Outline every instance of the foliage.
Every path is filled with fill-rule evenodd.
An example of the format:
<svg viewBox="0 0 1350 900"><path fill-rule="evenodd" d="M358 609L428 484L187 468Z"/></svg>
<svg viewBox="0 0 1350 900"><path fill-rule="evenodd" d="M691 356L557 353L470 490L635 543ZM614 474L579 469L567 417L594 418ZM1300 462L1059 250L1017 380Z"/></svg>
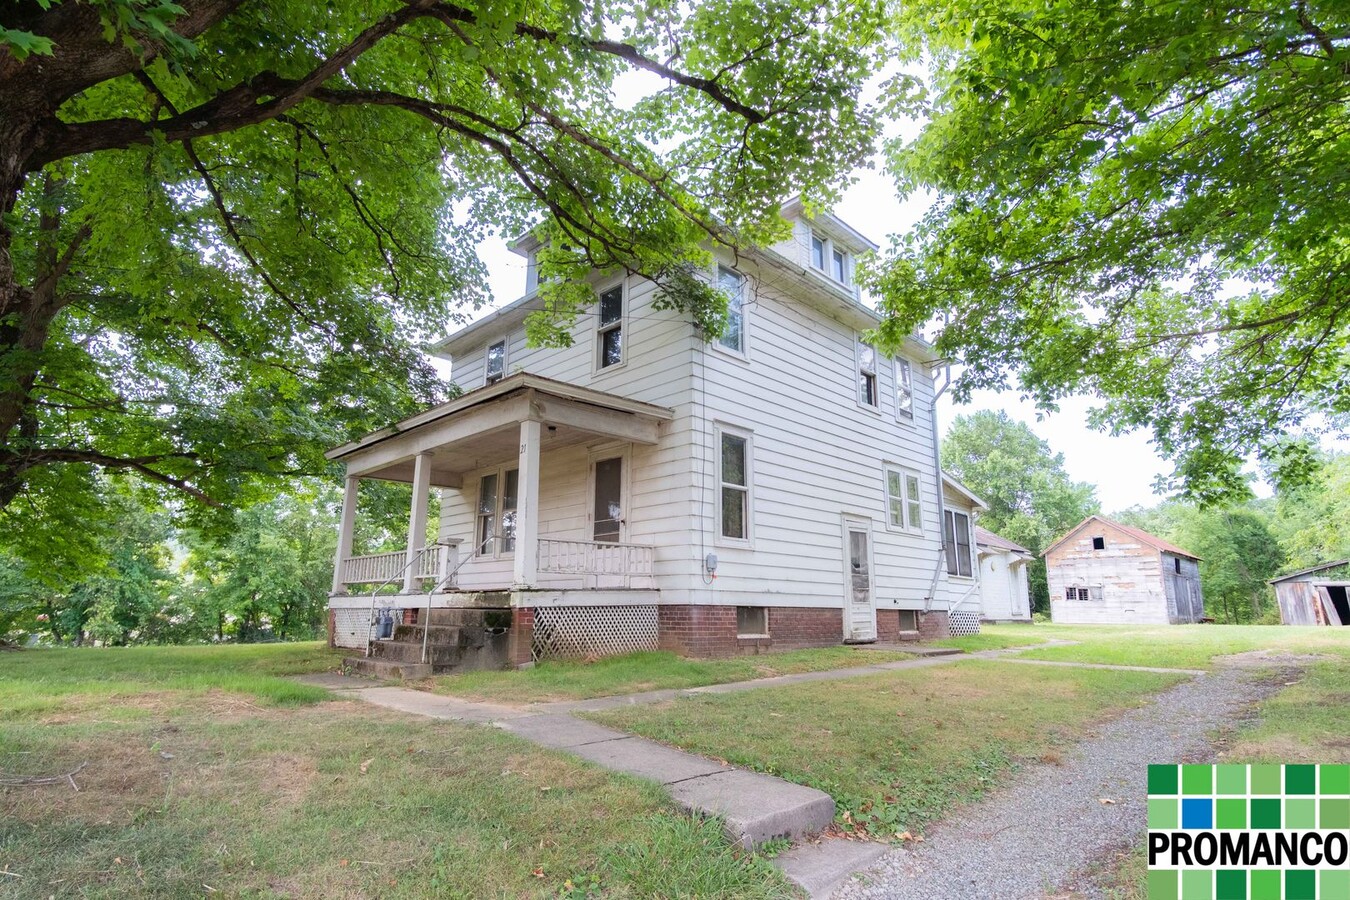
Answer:
<svg viewBox="0 0 1350 900"><path fill-rule="evenodd" d="M594 268L642 273L666 287L663 300L715 335L725 301L709 284L686 277L712 241L731 245L775 235L777 202L788 192L830 197L844 173L870 152L875 116L858 94L880 60L881 7L875 0L707 0L681 6L639 0L603 5L551 0L531 5L463 6L444 0L329 4L318 17L310 3L241 4L232 0L22 0L8 17L0 46L0 295L0 510L25 497L35 519L100 503L96 470L129 471L188 501L179 510L196 529L228 530L234 510L273 496L292 476L325 474L323 448L390 422L448 392L416 348L488 300L476 248L488 233L538 228L549 249L541 258L550 317L563 322L594 299L577 277Z"/></svg>
<svg viewBox="0 0 1350 900"><path fill-rule="evenodd" d="M1295 570L1350 557L1350 452L1326 456L1310 483L1278 491L1272 527L1277 533L1288 556L1288 568Z"/></svg>
<svg viewBox="0 0 1350 900"><path fill-rule="evenodd" d="M934 190L939 200L914 234L900 241L872 278L889 318L884 329L894 341L936 314L945 320L937 350L965 366L955 394L1016 384L1044 408L1069 394L1087 392L1105 401L1093 423L1116 432L1149 427L1159 451L1177 464L1165 486L1203 503L1249 495L1241 468L1252 452L1285 478L1307 475L1307 445L1288 439L1343 427L1350 405L1350 243L1345 239L1350 220L1350 21L1336 0L1217 7L1199 0L1176 0L1145 6L1120 1L1088 4L974 0L954 4L922 0L903 6L895 26L908 58L929 60L933 76L925 109L929 121L917 140L895 142L889 154L901 191ZM908 109L913 86L901 82L894 91L897 108Z"/></svg>
<svg viewBox="0 0 1350 900"><path fill-rule="evenodd" d="M1087 516L1099 511L1093 484L1072 481L1064 469L1064 455L1056 453L1025 424L1014 420L1005 412L981 411L955 419L942 443L942 469L963 483L990 506L981 516L979 525L1032 551L1034 558L1027 568L1033 609L1047 609L1049 602L1044 560L1040 556L1042 550Z"/></svg>

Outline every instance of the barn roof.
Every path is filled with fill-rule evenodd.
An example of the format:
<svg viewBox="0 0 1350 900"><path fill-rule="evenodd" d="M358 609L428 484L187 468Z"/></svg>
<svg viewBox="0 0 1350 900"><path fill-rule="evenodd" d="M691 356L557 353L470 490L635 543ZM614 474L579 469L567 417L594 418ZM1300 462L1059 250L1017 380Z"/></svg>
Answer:
<svg viewBox="0 0 1350 900"><path fill-rule="evenodd" d="M1093 521L1110 526L1127 534L1145 544L1163 552L1181 556L1198 561L1201 558L1190 552L1141 529L1121 523L1100 515L1091 515L1085 519L1044 550L1041 555L1045 556Z"/></svg>
<svg viewBox="0 0 1350 900"><path fill-rule="evenodd" d="M981 527L977 526L975 530L977 546L986 546L996 549L1028 554L1032 553L1028 549Z"/></svg>
<svg viewBox="0 0 1350 900"><path fill-rule="evenodd" d="M1350 565L1350 558L1340 560L1321 564L1305 569L1279 576L1268 581L1269 585L1287 581L1326 570L1334 569L1340 567Z"/></svg>

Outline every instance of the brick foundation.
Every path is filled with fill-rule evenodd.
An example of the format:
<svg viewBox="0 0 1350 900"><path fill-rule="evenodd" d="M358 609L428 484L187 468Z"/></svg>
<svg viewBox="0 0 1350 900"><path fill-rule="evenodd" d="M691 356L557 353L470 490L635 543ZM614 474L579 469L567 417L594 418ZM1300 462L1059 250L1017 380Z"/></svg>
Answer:
<svg viewBox="0 0 1350 900"><path fill-rule="evenodd" d="M842 610L837 608L768 607L769 638L741 638L737 637L736 606L659 606L659 647L686 656L709 658L761 653L771 650L795 649L836 645L842 642Z"/></svg>
<svg viewBox="0 0 1350 900"><path fill-rule="evenodd" d="M922 612L918 614L918 624L920 639L926 641L951 637L947 611L931 611L926 613Z"/></svg>
<svg viewBox="0 0 1350 900"><path fill-rule="evenodd" d="M509 657L511 664L517 667L529 664L533 661L532 646L535 610L529 607L522 607L513 609L509 637Z"/></svg>

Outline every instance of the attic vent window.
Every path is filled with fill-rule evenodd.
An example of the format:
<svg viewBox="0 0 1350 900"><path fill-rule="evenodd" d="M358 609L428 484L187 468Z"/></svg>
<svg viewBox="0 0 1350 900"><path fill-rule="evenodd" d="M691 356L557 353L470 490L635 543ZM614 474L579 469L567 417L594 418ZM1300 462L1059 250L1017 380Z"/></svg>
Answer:
<svg viewBox="0 0 1350 900"><path fill-rule="evenodd" d="M1105 550L1105 540L1103 536L1097 536L1092 538L1093 550Z"/></svg>
<svg viewBox="0 0 1350 900"><path fill-rule="evenodd" d="M1180 558L1174 558L1174 568L1175 574L1181 574L1182 570L1182 567Z"/></svg>

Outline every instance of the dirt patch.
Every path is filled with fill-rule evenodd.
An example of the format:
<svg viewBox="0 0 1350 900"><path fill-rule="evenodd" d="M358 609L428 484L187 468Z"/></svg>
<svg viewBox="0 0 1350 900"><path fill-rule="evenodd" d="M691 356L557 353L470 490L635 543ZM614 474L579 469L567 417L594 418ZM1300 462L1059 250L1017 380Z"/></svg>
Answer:
<svg viewBox="0 0 1350 900"><path fill-rule="evenodd" d="M126 825L141 811L158 806L163 802L169 780L169 763L139 740L78 741L45 762L28 761L28 774L57 774L73 770L83 762L88 763L74 778L79 790L66 783L0 788L0 812L4 817L27 823L46 823L54 821L78 821L93 825Z"/></svg>
<svg viewBox="0 0 1350 900"><path fill-rule="evenodd" d="M1244 668L1262 668L1274 666L1301 668L1322 662L1334 661L1334 657L1318 654L1302 654L1278 650L1257 650L1213 658L1216 665Z"/></svg>

